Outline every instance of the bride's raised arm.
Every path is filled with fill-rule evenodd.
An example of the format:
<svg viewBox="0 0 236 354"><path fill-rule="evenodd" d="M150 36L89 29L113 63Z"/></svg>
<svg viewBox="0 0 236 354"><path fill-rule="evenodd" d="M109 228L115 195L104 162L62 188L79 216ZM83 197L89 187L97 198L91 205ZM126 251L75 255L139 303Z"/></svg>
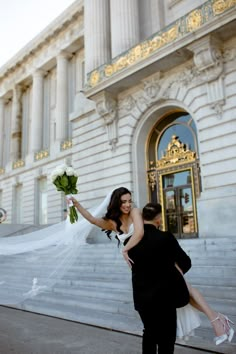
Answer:
<svg viewBox="0 0 236 354"><path fill-rule="evenodd" d="M129 257L128 255L128 251L135 246L140 242L144 235L144 230L143 219L141 213L141 212L138 208L134 208L131 212L132 222L133 220L134 231L132 236L129 240L125 246L122 251L124 257L128 265L131 267L133 262Z"/></svg>
<svg viewBox="0 0 236 354"><path fill-rule="evenodd" d="M115 222L109 219L98 218L93 216L90 212L85 209L74 197L71 197L70 200L72 200L73 203L76 208L83 217L89 222L103 229L108 230L116 231L116 226Z"/></svg>

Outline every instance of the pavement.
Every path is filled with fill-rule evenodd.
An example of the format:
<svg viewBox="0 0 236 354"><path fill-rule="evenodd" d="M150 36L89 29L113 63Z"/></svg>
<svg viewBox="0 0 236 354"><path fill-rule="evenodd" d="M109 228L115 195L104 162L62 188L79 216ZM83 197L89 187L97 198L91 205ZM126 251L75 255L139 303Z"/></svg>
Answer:
<svg viewBox="0 0 236 354"><path fill-rule="evenodd" d="M141 337L114 331L99 328L61 319L0 306L0 354L93 354L141 354ZM213 352L204 351L176 345L175 354L204 354Z"/></svg>

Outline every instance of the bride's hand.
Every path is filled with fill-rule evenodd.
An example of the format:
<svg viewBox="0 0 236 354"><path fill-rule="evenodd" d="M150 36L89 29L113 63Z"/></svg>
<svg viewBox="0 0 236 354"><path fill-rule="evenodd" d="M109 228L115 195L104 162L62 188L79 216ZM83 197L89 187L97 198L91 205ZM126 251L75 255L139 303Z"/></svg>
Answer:
<svg viewBox="0 0 236 354"><path fill-rule="evenodd" d="M123 250L122 253L125 260L130 268L132 268L132 264L134 264L133 260L130 258L129 259L128 252L128 251Z"/></svg>
<svg viewBox="0 0 236 354"><path fill-rule="evenodd" d="M72 196L71 196L67 199L67 203L69 203L70 201L75 205L73 206L78 206L79 204L77 200Z"/></svg>

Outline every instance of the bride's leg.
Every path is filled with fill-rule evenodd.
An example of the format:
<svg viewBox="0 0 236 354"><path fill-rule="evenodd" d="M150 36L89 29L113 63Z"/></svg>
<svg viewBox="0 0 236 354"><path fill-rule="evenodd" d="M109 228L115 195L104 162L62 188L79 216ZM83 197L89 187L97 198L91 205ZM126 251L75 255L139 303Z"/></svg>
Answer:
<svg viewBox="0 0 236 354"><path fill-rule="evenodd" d="M188 282L187 284L190 296L190 304L198 310L204 313L208 318L211 321L215 320L219 315L219 314L210 307L202 295L197 289L192 287ZM220 317L222 318L211 323L217 337L222 335L225 334L228 329L227 323L223 317Z"/></svg>

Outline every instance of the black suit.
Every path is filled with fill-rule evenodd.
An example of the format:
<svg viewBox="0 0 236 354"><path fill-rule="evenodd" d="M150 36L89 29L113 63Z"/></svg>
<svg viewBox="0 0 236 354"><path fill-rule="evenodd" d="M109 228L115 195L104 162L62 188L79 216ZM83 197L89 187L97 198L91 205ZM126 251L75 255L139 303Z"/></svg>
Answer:
<svg viewBox="0 0 236 354"><path fill-rule="evenodd" d="M179 245L172 233L159 231L155 226L148 224L144 224L144 236L141 242L129 251L129 256L134 262L132 269L132 273L133 295L135 308L139 313L144 325L143 342L143 354L152 354L156 353L156 344L158 344L158 353L168 354L174 352L174 346L176 338L176 308L184 306L189 302L189 294L184 280L182 276L176 268L174 263L177 263L184 273L190 269L191 265L191 260Z"/></svg>

